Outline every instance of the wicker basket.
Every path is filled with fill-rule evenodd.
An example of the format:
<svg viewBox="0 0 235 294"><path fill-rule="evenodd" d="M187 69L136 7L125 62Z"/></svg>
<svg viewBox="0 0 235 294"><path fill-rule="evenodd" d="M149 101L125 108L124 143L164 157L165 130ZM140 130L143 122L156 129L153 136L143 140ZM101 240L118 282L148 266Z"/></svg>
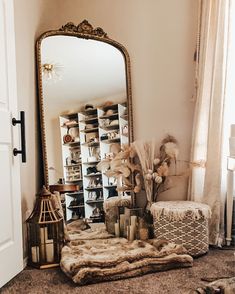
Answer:
<svg viewBox="0 0 235 294"><path fill-rule="evenodd" d="M209 246L208 233L208 220L211 215L211 211L208 205L189 201L159 201L161 202L154 203L151 208L151 211L153 215L154 223L154 234L156 238L161 239L165 239L169 241L184 245L188 252L191 256L198 256L204 254L208 251Z"/></svg>

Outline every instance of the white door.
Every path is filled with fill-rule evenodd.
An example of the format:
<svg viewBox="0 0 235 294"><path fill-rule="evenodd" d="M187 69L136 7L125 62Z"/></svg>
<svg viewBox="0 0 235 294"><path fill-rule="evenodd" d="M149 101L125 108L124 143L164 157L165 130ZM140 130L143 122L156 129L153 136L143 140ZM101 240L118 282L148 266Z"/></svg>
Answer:
<svg viewBox="0 0 235 294"><path fill-rule="evenodd" d="M23 269L22 230L21 205L20 180L20 162L21 156L14 157L12 151L15 146L19 149L19 127L11 124L12 117L18 118L16 87L16 73L15 50L14 13L13 0L0 0L0 288Z"/></svg>

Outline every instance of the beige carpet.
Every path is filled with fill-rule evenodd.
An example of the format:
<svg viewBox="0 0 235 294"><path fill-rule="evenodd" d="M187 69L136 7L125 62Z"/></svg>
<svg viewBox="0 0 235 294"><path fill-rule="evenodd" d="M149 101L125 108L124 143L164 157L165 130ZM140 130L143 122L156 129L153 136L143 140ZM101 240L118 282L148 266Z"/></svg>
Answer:
<svg viewBox="0 0 235 294"><path fill-rule="evenodd" d="M73 283L60 269L40 270L29 268L26 269L6 285L0 290L0 294L45 294L43 293L52 294L107 294L167 294L185 294L192 290L204 285L207 284L200 279L206 277L212 278L234 276L235 274L235 265L234 252L231 250L225 250L211 249L208 254L194 260L194 265L190 268L176 269L168 271L149 274L142 276L118 281L101 283L80 287Z"/></svg>

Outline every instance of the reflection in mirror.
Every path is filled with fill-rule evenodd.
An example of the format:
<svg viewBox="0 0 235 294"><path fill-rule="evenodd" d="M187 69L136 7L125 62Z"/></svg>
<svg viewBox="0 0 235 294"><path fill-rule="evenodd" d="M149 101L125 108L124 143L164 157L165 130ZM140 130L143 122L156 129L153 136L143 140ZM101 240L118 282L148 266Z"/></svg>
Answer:
<svg viewBox="0 0 235 294"><path fill-rule="evenodd" d="M44 123L43 133L44 145L44 168L46 165L47 184L51 186L59 184L67 189L65 201L65 210L66 220L74 219L82 217L91 218L95 221L103 221L102 207L105 199L117 195L115 179L108 177L102 172L98 171L96 167L100 160L107 158L112 158L114 150L130 142L129 126L128 120L129 108L127 89L126 65L124 55L120 50L108 43L93 39L78 38L77 36L56 34L42 38L40 51L41 93Z"/></svg>

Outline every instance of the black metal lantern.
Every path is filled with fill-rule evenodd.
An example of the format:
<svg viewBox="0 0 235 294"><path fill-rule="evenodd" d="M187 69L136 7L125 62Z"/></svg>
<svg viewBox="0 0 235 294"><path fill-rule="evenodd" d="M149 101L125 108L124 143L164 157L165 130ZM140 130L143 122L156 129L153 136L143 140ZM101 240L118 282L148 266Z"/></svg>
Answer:
<svg viewBox="0 0 235 294"><path fill-rule="evenodd" d="M35 206L33 211L27 220L28 244L28 264L41 269L59 266L61 249L62 249L64 241L64 227L63 218L60 214L58 210L55 206L52 200L52 196L50 192L44 187L43 187L36 200Z"/></svg>

